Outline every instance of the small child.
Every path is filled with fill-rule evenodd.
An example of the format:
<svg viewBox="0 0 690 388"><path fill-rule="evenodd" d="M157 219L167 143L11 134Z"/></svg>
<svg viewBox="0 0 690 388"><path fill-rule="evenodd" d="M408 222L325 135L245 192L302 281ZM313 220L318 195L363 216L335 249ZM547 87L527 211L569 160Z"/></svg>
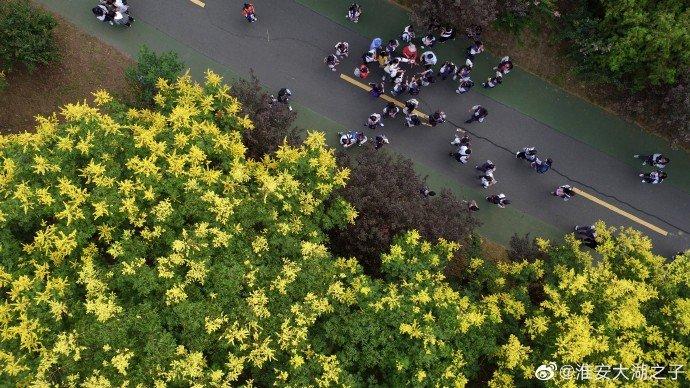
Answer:
<svg viewBox="0 0 690 388"><path fill-rule="evenodd" d="M255 14L255 10L254 5L248 2L245 2L242 11L242 15L251 23L252 23L258 20Z"/></svg>

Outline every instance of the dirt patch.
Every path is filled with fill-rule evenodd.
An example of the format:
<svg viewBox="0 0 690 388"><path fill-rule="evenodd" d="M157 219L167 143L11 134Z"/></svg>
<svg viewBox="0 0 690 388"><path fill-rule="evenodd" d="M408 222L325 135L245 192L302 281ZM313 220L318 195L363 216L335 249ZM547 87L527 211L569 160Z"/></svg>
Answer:
<svg viewBox="0 0 690 388"><path fill-rule="evenodd" d="M33 130L36 115L46 115L58 110L59 107L68 103L90 99L92 92L99 89L106 89L112 94L127 100L131 99L131 91L124 77L124 70L134 63L132 59L114 48L87 34L57 15L53 14L58 23L54 32L61 55L60 61L39 68L30 74L22 69L17 69L7 75L9 86L5 92L0 92L0 134Z"/></svg>

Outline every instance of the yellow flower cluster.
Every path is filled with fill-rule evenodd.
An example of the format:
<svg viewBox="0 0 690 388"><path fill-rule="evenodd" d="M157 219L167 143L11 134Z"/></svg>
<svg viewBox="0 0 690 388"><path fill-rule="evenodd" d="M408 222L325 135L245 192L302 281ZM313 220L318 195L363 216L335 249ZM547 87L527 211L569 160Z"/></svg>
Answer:
<svg viewBox="0 0 690 388"><path fill-rule="evenodd" d="M330 256L312 219L335 189L344 186L351 172L337 167L333 151L326 148L325 134L311 131L302 146L282 145L275 155L259 160L247 160L241 132L255 128L220 76L208 71L204 85L194 83L188 73L174 82L158 80L155 101L160 110L132 109L110 117L99 109L117 109L112 96L102 89L93 93L94 107L81 103L65 105L57 116L37 117L37 132L0 137L0 226L38 215L43 221L22 245L24 256L21 266L35 269L32 275L13 276L0 266L0 288L9 300L0 304L0 342L14 341L39 361L34 364L12 353L0 351L0 372L14 377L29 370L33 386L57 385L93 387L128 385L135 359L146 356L112 341L95 347L103 359L103 368L80 373L67 372L58 382L49 373L68 357L74 361L82 360L87 349L78 342L84 335L75 331L51 333L56 322L63 321L76 311L83 311L96 322L136 319L122 312L130 306L132 294L156 281L165 286L147 297L158 298L161 308L196 301L200 294L210 305L228 298L226 289L217 289L218 279L210 283L211 266L218 260L236 260L237 252L248 253L241 275L246 313L235 321L216 309L204 314L202 333L227 341L231 348L224 368L209 369L202 353L179 348L176 358L168 365L151 366L152 380L141 386L158 386L187 382L191 386L235 386L246 368L268 368L282 353L288 356L293 369L318 366L323 372L310 383L325 386L340 383L342 370L334 356L316 354L309 345L308 332L320 316L333 311L335 304L352 304L373 290L354 260L339 260L338 277L355 276L351 282L335 278L317 291L305 288L301 278L305 267L311 271ZM272 244L277 235L295 241L297 257L275 258ZM263 230L256 233L245 219L247 213L265 214ZM351 205L338 202L339 215L351 223L358 214ZM275 368L276 377L288 384L296 373ZM266 329L277 316L283 323L278 331ZM277 260L276 272L268 277L266 262ZM181 209L196 219L182 226ZM33 310L36 305L44 309L40 319Z"/></svg>

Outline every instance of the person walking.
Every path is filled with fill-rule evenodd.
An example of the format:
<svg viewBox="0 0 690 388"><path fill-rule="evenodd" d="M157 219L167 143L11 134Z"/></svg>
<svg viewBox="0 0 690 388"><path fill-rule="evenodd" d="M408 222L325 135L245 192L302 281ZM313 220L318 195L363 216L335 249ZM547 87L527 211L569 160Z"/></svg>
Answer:
<svg viewBox="0 0 690 388"><path fill-rule="evenodd" d="M422 121L417 114L411 113L413 114L406 115L405 118L405 125L408 127L412 127L420 125L430 126L429 124L422 122Z"/></svg>
<svg viewBox="0 0 690 388"><path fill-rule="evenodd" d="M419 78L422 86L428 86L433 83L435 83L435 77L433 69L430 68L419 74Z"/></svg>
<svg viewBox="0 0 690 388"><path fill-rule="evenodd" d="M436 42L436 40L437 40L435 36L431 34L426 34L422 39L422 48L429 47L427 48L432 48Z"/></svg>
<svg viewBox="0 0 690 388"><path fill-rule="evenodd" d="M279 90L278 95L277 101L287 106L290 111L292 111L292 108L289 103L289 100L292 95L291 91L287 88L283 88Z"/></svg>
<svg viewBox="0 0 690 388"><path fill-rule="evenodd" d="M330 70L335 72L337 70L336 68L339 63L338 57L334 54L331 54L324 58L324 64L325 62Z"/></svg>
<svg viewBox="0 0 690 388"><path fill-rule="evenodd" d="M480 183L483 188L487 188L497 183L497 180L494 178L493 171L489 170L477 177L480 179Z"/></svg>
<svg viewBox="0 0 690 388"><path fill-rule="evenodd" d="M657 170L649 173L648 174L644 173L639 173L639 177L643 178L642 181L644 183L654 184L658 184L664 181L667 177L667 173L661 170Z"/></svg>
<svg viewBox="0 0 690 388"><path fill-rule="evenodd" d="M431 51L427 51L422 54L422 65L427 69L429 69L437 63L437 58L435 54Z"/></svg>
<svg viewBox="0 0 690 388"><path fill-rule="evenodd" d="M470 212L470 213L479 211L480 209L476 201L474 200L463 200L462 202L467 208L468 212Z"/></svg>
<svg viewBox="0 0 690 388"><path fill-rule="evenodd" d="M551 193L552 195L560 198L566 201L575 196L576 194L575 192L570 185L561 185L552 192Z"/></svg>
<svg viewBox="0 0 690 388"><path fill-rule="evenodd" d="M347 42L337 42L335 46L335 55L339 58L345 58L349 56L349 43Z"/></svg>
<svg viewBox="0 0 690 388"><path fill-rule="evenodd" d="M408 87L408 93L413 96L419 95L421 88L420 80L415 76L414 75L410 81L409 80Z"/></svg>
<svg viewBox="0 0 690 388"><path fill-rule="evenodd" d="M248 2L245 2L243 6L242 13L242 15L246 18L248 22L252 23L257 21L258 19L256 16L255 12L255 8L253 4Z"/></svg>
<svg viewBox="0 0 690 388"><path fill-rule="evenodd" d="M471 113L472 111L472 115L467 121L466 119L465 123L471 123L475 121L482 122L483 122L486 116L488 116L488 110L480 105L474 105L470 110Z"/></svg>
<svg viewBox="0 0 690 388"><path fill-rule="evenodd" d="M454 39L455 35L454 30L452 27L442 27L439 38L439 43L445 43L446 41Z"/></svg>
<svg viewBox="0 0 690 388"><path fill-rule="evenodd" d="M380 125L382 128L384 125L383 121L382 123L381 115L377 113L374 113L369 116L365 125L366 126L370 129L376 129L377 125Z"/></svg>
<svg viewBox="0 0 690 388"><path fill-rule="evenodd" d="M469 61L470 64L473 64L474 61L476 56L484 51L484 46L481 41L476 41L466 49L466 61Z"/></svg>
<svg viewBox="0 0 690 388"><path fill-rule="evenodd" d="M670 159L664 155L660 153L653 154L637 154L633 157L643 160L642 165L650 165L658 169L664 169L670 161Z"/></svg>
<svg viewBox="0 0 690 388"><path fill-rule="evenodd" d="M389 144L389 140L388 139L385 135L381 134L375 137L375 143L374 148L377 150L381 148L386 144Z"/></svg>
<svg viewBox="0 0 690 388"><path fill-rule="evenodd" d="M379 82L381 83L368 83L371 88L370 95L374 98L379 98L385 91L383 82Z"/></svg>
<svg viewBox="0 0 690 388"><path fill-rule="evenodd" d="M578 240L582 241L584 245L594 249L599 245L596 240L597 234L594 225L587 226L583 226L577 225L574 228L575 236Z"/></svg>
<svg viewBox="0 0 690 388"><path fill-rule="evenodd" d="M404 28L403 34L402 32L401 36L401 40L406 43L409 43L416 37L414 29L412 25L409 25Z"/></svg>
<svg viewBox="0 0 690 388"><path fill-rule="evenodd" d="M380 37L376 37L371 42L369 50L372 51L378 52L378 50L382 47L383 43L383 41Z"/></svg>
<svg viewBox="0 0 690 388"><path fill-rule="evenodd" d="M474 86L474 82L470 79L468 78L460 81L458 88L456 89L456 93L459 94L463 94L469 91Z"/></svg>
<svg viewBox="0 0 690 388"><path fill-rule="evenodd" d="M439 70L438 74L437 74L442 80L446 80L449 77L453 76L455 73L457 69L457 67L453 62L449 61L445 61Z"/></svg>
<svg viewBox="0 0 690 388"><path fill-rule="evenodd" d="M366 79L369 75L369 70L368 66L364 63L361 63L354 71L354 75L360 78L361 79Z"/></svg>
<svg viewBox="0 0 690 388"><path fill-rule="evenodd" d="M470 156L472 152L468 145L460 145L456 151L451 151L448 155L456 159L459 163L464 164L468 163Z"/></svg>
<svg viewBox="0 0 690 388"><path fill-rule="evenodd" d="M356 3L352 3L348 8L347 15L346 13L346 18L350 20L351 22L358 23L359 18L361 15L363 11L361 6L360 5Z"/></svg>
<svg viewBox="0 0 690 388"><path fill-rule="evenodd" d="M358 146L361 146L366 143L368 139L364 132L357 132L356 135L356 142Z"/></svg>
<svg viewBox="0 0 690 388"><path fill-rule="evenodd" d="M410 98L412 99L408 99L405 103L405 107L403 109L403 113L406 115L411 115L415 109L417 109L419 102L417 99L413 98Z"/></svg>
<svg viewBox="0 0 690 388"><path fill-rule="evenodd" d="M482 83L482 86L486 89L493 88L501 84L502 82L502 77L501 75L497 75L493 77L489 77L486 82Z"/></svg>
<svg viewBox="0 0 690 388"><path fill-rule="evenodd" d="M395 118L396 115L400 112L400 108L396 106L393 102L389 102L383 109L383 117L386 118Z"/></svg>
<svg viewBox="0 0 690 388"><path fill-rule="evenodd" d="M444 123L446 120L446 113L441 110L436 110L429 118L429 124L433 127L437 126L436 125Z"/></svg>
<svg viewBox="0 0 690 388"><path fill-rule="evenodd" d="M397 69L397 70L392 78L392 81L394 84L403 83L404 81L405 70L401 69Z"/></svg>
<svg viewBox="0 0 690 388"><path fill-rule="evenodd" d="M494 204L495 204L500 208L504 208L511 203L511 202L504 193L499 193L501 194L488 196L486 198L487 202Z"/></svg>
<svg viewBox="0 0 690 388"><path fill-rule="evenodd" d="M516 152L516 158L525 160L531 163L535 161L538 150L534 147L525 147L520 151Z"/></svg>
<svg viewBox="0 0 690 388"><path fill-rule="evenodd" d="M390 39L387 44L386 49L390 56L393 56L395 52L399 46L399 41L396 39Z"/></svg>
<svg viewBox="0 0 690 388"><path fill-rule="evenodd" d="M507 56L506 56L502 58L500 62L497 67L492 68L496 71L496 75L504 76L508 74L512 69L513 68L513 64L509 57Z"/></svg>
<svg viewBox="0 0 690 388"><path fill-rule="evenodd" d="M475 168L484 174L489 173L493 174L493 171L494 173L496 169L496 165L490 160L485 161L482 165L476 165Z"/></svg>
<svg viewBox="0 0 690 388"><path fill-rule="evenodd" d="M389 62L390 58L389 53L384 49L379 49L377 53L377 60L378 62L380 67L383 68L387 66Z"/></svg>
<svg viewBox="0 0 690 388"><path fill-rule="evenodd" d="M536 158L536 160L531 163L531 167L535 169L536 172L542 174L547 172L551 167L553 162L552 159L548 158L544 161L543 161L538 158Z"/></svg>
<svg viewBox="0 0 690 388"><path fill-rule="evenodd" d="M426 175L422 181L422 185L419 191L422 197L424 198L428 198L436 195L436 193L429 188L426 182L428 175Z"/></svg>
<svg viewBox="0 0 690 388"><path fill-rule="evenodd" d="M394 86L391 91L391 95L397 96L402 94L408 91L409 87L407 82L403 80L400 81L402 82L396 82Z"/></svg>
<svg viewBox="0 0 690 388"><path fill-rule="evenodd" d="M363 132L349 131L346 133L338 132L339 140L340 143L344 148L348 148L356 144L356 145L360 146L366 143L368 139Z"/></svg>
<svg viewBox="0 0 690 388"><path fill-rule="evenodd" d="M362 63L368 64L377 61L376 55L376 51L374 50L370 50L363 54L361 58L362 59Z"/></svg>
<svg viewBox="0 0 690 388"><path fill-rule="evenodd" d="M100 4L92 8L92 12L97 19L102 22L106 22L110 24L110 25L114 25L115 11L109 8L102 4Z"/></svg>
<svg viewBox="0 0 690 388"><path fill-rule="evenodd" d="M458 146L467 145L465 146L469 147L471 142L469 137L464 130L460 128L456 128L456 132L454 136L454 138L450 143L451 145Z"/></svg>
<svg viewBox="0 0 690 388"><path fill-rule="evenodd" d="M388 76L393 83L401 82L402 78L406 71L399 66L404 62L404 58L396 57L392 58L384 68L385 77Z"/></svg>
<svg viewBox="0 0 690 388"><path fill-rule="evenodd" d="M461 80L469 80L472 68L472 67L465 64L457 69L453 77L453 80L457 80L458 78Z"/></svg>
<svg viewBox="0 0 690 388"><path fill-rule="evenodd" d="M408 62L409 63L414 64L417 62L417 58L418 52L416 47L414 44L410 43L410 44L404 47L402 51L403 56Z"/></svg>

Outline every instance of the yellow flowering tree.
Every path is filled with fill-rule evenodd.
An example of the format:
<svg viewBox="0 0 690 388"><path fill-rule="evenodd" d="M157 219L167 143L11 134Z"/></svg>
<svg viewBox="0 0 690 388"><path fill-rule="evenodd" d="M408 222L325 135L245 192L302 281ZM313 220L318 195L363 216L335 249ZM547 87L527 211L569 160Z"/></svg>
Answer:
<svg viewBox="0 0 690 388"><path fill-rule="evenodd" d="M418 232L412 231L397 238L387 254L382 255L382 268L383 278L360 290L356 296L359 306L357 312L346 316L334 316L325 324L331 346L338 349L344 367L364 385L403 386L462 386L479 376L479 357L487 357L497 350L494 334L502 316L502 310L491 300L479 301L458 290L454 290L443 274L444 267L453 257L459 244L440 239L436 245L422 240ZM337 285L331 287L337 290Z"/></svg>
<svg viewBox="0 0 690 388"><path fill-rule="evenodd" d="M253 126L217 75L208 72L205 84L193 83L187 74L174 82L158 81L155 110L126 109L102 90L94 94L96 107L80 103L66 105L58 114L39 118L36 132L0 137L0 381L9 385L162 386L169 385L224 386L255 382L265 384L281 380L296 386L346 382L336 357L310 345L307 334L317 318L345 304L329 293L330 280L342 278L344 291L353 287L347 277L352 261L340 267L328 258L323 231L354 218L354 210L344 201L331 198L332 191L344 185L349 171L337 167L332 150L326 148L322 133L310 133L301 146L285 146L259 161L246 158L241 132ZM223 130L215 123L222 116Z"/></svg>
<svg viewBox="0 0 690 388"><path fill-rule="evenodd" d="M669 386L686 386L688 382L686 374L690 353L690 274L690 251L672 258L671 262L652 253L651 240L638 231L630 229L614 230L599 222L596 226L598 238L597 259L571 235L567 236L564 244L555 247L542 240L537 240L544 259L531 264L523 263L502 267L501 272L508 283L517 279L513 292L518 293L520 288L529 308L521 329L512 331L516 336L509 338L497 358L498 369L494 376L495 386L532 382L536 368L554 362L562 370L562 366L574 373L556 373L550 382L556 386L586 384L599 377L615 380L622 384L634 381L641 384L644 375L650 382L657 366L665 369L657 377L664 378ZM520 279L516 267L525 267L536 266L544 269L532 272L535 276ZM671 371L679 365L684 366L680 374Z"/></svg>

